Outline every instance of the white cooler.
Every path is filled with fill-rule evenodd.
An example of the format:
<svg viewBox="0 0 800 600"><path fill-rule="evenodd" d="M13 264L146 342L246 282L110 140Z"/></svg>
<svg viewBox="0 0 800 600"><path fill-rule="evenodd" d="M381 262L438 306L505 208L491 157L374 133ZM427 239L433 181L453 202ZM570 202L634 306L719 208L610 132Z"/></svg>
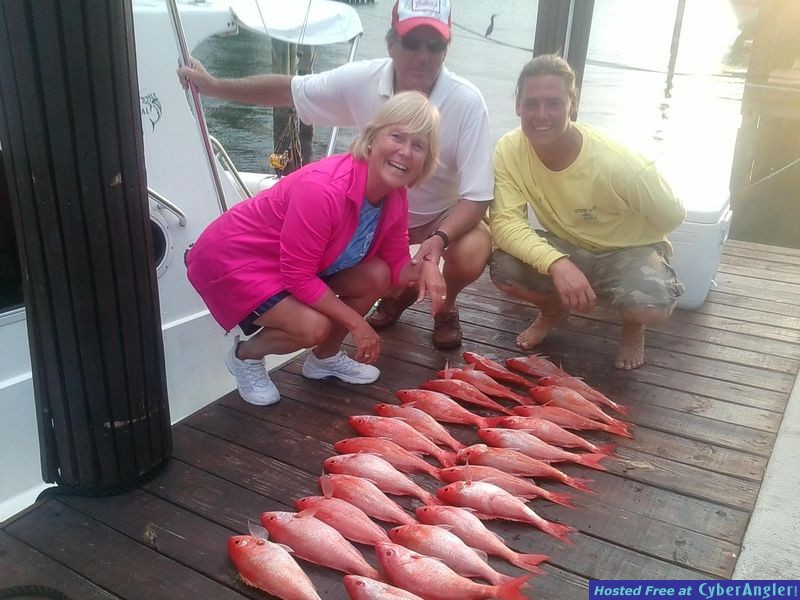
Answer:
<svg viewBox="0 0 800 600"><path fill-rule="evenodd" d="M728 236L732 213L730 209L728 197L722 196L716 206L707 200L702 207L693 207L690 199L683 199L687 209L687 216L684 222L667 236L675 249L671 264L685 287L685 294L677 300L677 308L694 309L703 304L711 286L718 267L723 246Z"/></svg>
<svg viewBox="0 0 800 600"><path fill-rule="evenodd" d="M718 200L709 196L703 196L701 205L686 198L682 198L687 209L687 216L684 222L667 236L674 248L674 254L671 263L679 278L685 287L685 294L678 299L677 307L684 309L695 309L703 304L711 286L718 267L723 245L727 238L732 214L730 209L728 196L720 195ZM535 228L541 228L530 206L529 215L531 225Z"/></svg>

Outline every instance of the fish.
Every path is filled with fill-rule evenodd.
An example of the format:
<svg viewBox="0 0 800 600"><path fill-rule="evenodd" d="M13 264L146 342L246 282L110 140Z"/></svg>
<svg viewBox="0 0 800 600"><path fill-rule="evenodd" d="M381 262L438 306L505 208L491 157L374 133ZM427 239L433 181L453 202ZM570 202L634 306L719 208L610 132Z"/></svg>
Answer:
<svg viewBox="0 0 800 600"><path fill-rule="evenodd" d="M324 469L329 473L351 475L364 478L373 483L383 492L401 496L410 495L419 498L424 504L440 504L434 495L422 488L381 457L371 454L344 454L326 458L323 463Z"/></svg>
<svg viewBox="0 0 800 600"><path fill-rule="evenodd" d="M515 407L514 411L517 415L544 419L557 424L564 428L579 430L594 430L603 431L624 437L634 439L629 430L629 424L620 421L616 424L612 425L593 420L566 409L548 405L535 406ZM499 420L493 422L495 425Z"/></svg>
<svg viewBox="0 0 800 600"><path fill-rule="evenodd" d="M228 540L228 551L230 558L244 583L283 600L320 600L320 596L312 582L290 554L290 550L286 546L268 541L265 532L263 536L243 535L231 536Z"/></svg>
<svg viewBox="0 0 800 600"><path fill-rule="evenodd" d="M447 446L455 451L462 449L465 445L457 440L439 423L429 414L417 408L407 405L399 405L380 403L375 405L374 409L377 415L387 417L396 417L401 418L424 435L436 443Z"/></svg>
<svg viewBox="0 0 800 600"><path fill-rule="evenodd" d="M499 586L495 586L480 584L457 574L440 560L422 555L397 544L383 543L376 546L376 555L381 566L391 583L429 600L477 600L487 598L497 598L505 600L525 600L525 596L519 591L531 576L527 575Z"/></svg>
<svg viewBox="0 0 800 600"><path fill-rule="evenodd" d="M629 409L613 401L597 390L578 378L566 374L562 376L549 376L539 379L539 384L545 386L552 385L570 388L578 392L587 399L600 406L606 406L619 413L625 415L629 415Z"/></svg>
<svg viewBox="0 0 800 600"><path fill-rule="evenodd" d="M428 438L404 421L396 418L367 415L348 416L348 422L360 435L370 437L380 437L390 439L405 449L414 452L419 452L433 456L444 466L454 466L453 453L441 448Z"/></svg>
<svg viewBox="0 0 800 600"><path fill-rule="evenodd" d="M457 481L470 481L474 480L487 481L499 487L516 496L523 497L527 499L542 498L570 508L574 508L571 495L549 491L540 487L531 481L499 470L493 467L477 465L460 465L440 470L441 480L446 483L451 483Z"/></svg>
<svg viewBox="0 0 800 600"><path fill-rule="evenodd" d="M528 391L531 397L541 404L567 409L591 419L613 425L621 422L606 413L596 404L587 399L581 394L573 389L561 386L550 385L548 386L535 386Z"/></svg>
<svg viewBox="0 0 800 600"><path fill-rule="evenodd" d="M492 426L529 432L543 441L560 447L585 449L589 452L613 456L614 445L598 446L579 436L568 431L555 423L542 418L516 415L500 418Z"/></svg>
<svg viewBox="0 0 800 600"><path fill-rule="evenodd" d="M396 392L396 395L404 405L411 405L427 413L437 420L443 422L467 425L478 427L487 427L489 422L487 418L475 414L461 406L447 395L429 390L413 389L404 389Z"/></svg>
<svg viewBox="0 0 800 600"><path fill-rule="evenodd" d="M513 414L509 409L490 398L471 384L465 381L458 379L437 379L427 381L421 384L421 388L446 394L450 396L471 404L506 414Z"/></svg>
<svg viewBox="0 0 800 600"><path fill-rule="evenodd" d="M474 465L490 466L514 475L536 477L552 478L576 489L588 492L594 493L587 485L591 480L583 478L569 476L552 466L542 461L530 457L515 450L500 448L491 448L485 444L475 444L458 452L457 461Z"/></svg>
<svg viewBox="0 0 800 600"><path fill-rule="evenodd" d="M496 485L487 482L479 481L468 482L462 481L457 481L437 490L437 496L448 505L471 508L476 511L476 516L489 519L501 519L529 523L546 533L566 543L573 543L566 535L578 530L570 526L545 520L526 505L523 500L512 495Z"/></svg>
<svg viewBox="0 0 800 600"><path fill-rule="evenodd" d="M358 507L366 514L380 520L400 524L412 524L417 522L397 504L382 492L372 483L362 478L343 474L332 474L319 477L319 484L324 493L343 500Z"/></svg>
<svg viewBox="0 0 800 600"><path fill-rule="evenodd" d="M377 570L367 563L359 551L334 528L309 514L278 511L263 512L260 521L273 539L290 547L298 557L313 563L351 574L361 575L375 579L382 579Z"/></svg>
<svg viewBox="0 0 800 600"><path fill-rule="evenodd" d="M570 376L568 374L545 357L541 355L536 354L525 356L511 357L505 360L505 365L515 371L539 378L552 375L555 376Z"/></svg>
<svg viewBox="0 0 800 600"><path fill-rule="evenodd" d="M543 572L537 565L549 559L549 556L541 554L529 554L519 553L509 548L501 537L487 528L479 518L475 516L474 512L464 508L445 505L441 506L421 506L416 509L416 514L419 521L430 525L449 526L451 532L458 536L469 546L490 555L497 556L518 567L537 574Z"/></svg>
<svg viewBox="0 0 800 600"><path fill-rule="evenodd" d="M513 401L521 405L529 405L533 404L530 399L514 392L507 387L499 383L485 372L472 368L457 369L448 367L438 372L438 376L443 379L457 379L465 381L471 384L485 394L499 398Z"/></svg>
<svg viewBox="0 0 800 600"><path fill-rule="evenodd" d="M511 371L499 363L475 353L469 352L463 352L464 359L475 368L486 373L496 380L513 384L527 389L534 385L534 384L523 377Z"/></svg>
<svg viewBox="0 0 800 600"><path fill-rule="evenodd" d="M309 496L295 500L295 507L298 512L313 510L313 516L333 527L343 535L349 541L372 546L380 542L390 541L385 530L376 523L365 513L359 508L339 498L320 496Z"/></svg>
<svg viewBox="0 0 800 600"><path fill-rule="evenodd" d="M355 437L334 442L334 449L341 454L358 453L365 453L374 454L383 458L399 470L408 473L424 473L439 481L439 469L421 458L420 453L413 453L387 439L364 437Z"/></svg>
<svg viewBox="0 0 800 600"><path fill-rule="evenodd" d="M514 580L514 578L500 573L491 567L486 561L485 553L480 554L474 549L466 545L459 537L443 528L434 525L419 524L395 527L387 532L391 541L426 556L440 559L455 572L465 577L480 578L494 585L499 585Z"/></svg>
<svg viewBox="0 0 800 600"><path fill-rule="evenodd" d="M547 462L570 462L602 471L609 470L604 466L599 462L609 457L605 454L582 454L570 452L546 443L534 435L525 431L499 428L478 429L478 436L490 446L515 450L520 452L532 458Z"/></svg>
<svg viewBox="0 0 800 600"><path fill-rule="evenodd" d="M425 600L422 598L412 593L382 582L364 577L353 575L345 575L344 580L344 586L351 600Z"/></svg>

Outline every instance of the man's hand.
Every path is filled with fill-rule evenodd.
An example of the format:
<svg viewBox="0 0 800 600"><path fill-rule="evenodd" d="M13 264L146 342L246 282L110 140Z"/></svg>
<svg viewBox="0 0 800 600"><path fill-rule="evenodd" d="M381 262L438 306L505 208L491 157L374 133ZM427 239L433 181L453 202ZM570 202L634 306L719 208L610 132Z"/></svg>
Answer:
<svg viewBox="0 0 800 600"><path fill-rule="evenodd" d="M424 260L420 268L420 276L418 282L418 295L417 302L420 302L426 295L430 298L431 304L431 314L432 316L438 313L447 297L446 295L447 291L445 280L438 268L438 263Z"/></svg>
<svg viewBox="0 0 800 600"><path fill-rule="evenodd" d="M177 68L177 74L181 84L184 89L188 89L189 83L193 84L201 95L210 95L216 79L208 73L200 61L190 57L189 64Z"/></svg>
<svg viewBox="0 0 800 600"><path fill-rule="evenodd" d="M416 265L423 261L434 263L437 267L444 251L444 240L437 235L429 237L421 243L419 248L416 253L412 258L412 264Z"/></svg>
<svg viewBox="0 0 800 600"><path fill-rule="evenodd" d="M550 267L549 272L553 279L553 283L563 306L571 311L583 313L588 313L594 310L596 302L596 296L590 284L582 271L565 256L555 261Z"/></svg>

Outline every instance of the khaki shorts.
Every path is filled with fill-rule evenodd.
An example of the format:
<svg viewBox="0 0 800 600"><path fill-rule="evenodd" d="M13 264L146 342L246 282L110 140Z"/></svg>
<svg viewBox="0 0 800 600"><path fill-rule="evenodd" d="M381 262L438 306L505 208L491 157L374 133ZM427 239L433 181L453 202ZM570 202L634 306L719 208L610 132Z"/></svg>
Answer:
<svg viewBox="0 0 800 600"><path fill-rule="evenodd" d="M634 247L601 253L595 253L573 245L546 232L536 232L558 250L568 255L570 259L584 274L598 297L618 309L646 308L661 309L670 309L684 292L684 287L669 264L670 246L665 243ZM494 283L519 286L529 291L546 294L555 294L552 277L539 273L535 268L496 248L490 260L490 276Z"/></svg>
<svg viewBox="0 0 800 600"><path fill-rule="evenodd" d="M409 245L422 244L432 233L436 231L444 220L450 215L454 207L452 207L438 215L431 221L425 224L409 229ZM489 227L483 218L476 227L482 229L489 233Z"/></svg>

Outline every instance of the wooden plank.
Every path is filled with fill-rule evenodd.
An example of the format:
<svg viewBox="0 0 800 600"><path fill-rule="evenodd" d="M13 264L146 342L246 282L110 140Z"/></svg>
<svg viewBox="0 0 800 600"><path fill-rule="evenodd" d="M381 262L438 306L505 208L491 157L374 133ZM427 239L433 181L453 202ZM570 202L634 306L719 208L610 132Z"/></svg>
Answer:
<svg viewBox="0 0 800 600"><path fill-rule="evenodd" d="M790 291L797 292L797 288L800 277L794 269L788 272L776 269L771 270L758 266L745 266L738 263L734 264L730 263L721 263L717 272L745 277L751 280L755 283L761 281L786 285Z"/></svg>
<svg viewBox="0 0 800 600"><path fill-rule="evenodd" d="M769 313L780 316L788 316L794 318L800 317L800 306L794 306L782 303L745 296L741 296L723 291L712 289L709 293L705 304L695 311L683 311L684 314L703 313L706 306L713 307L720 305L732 306L765 313ZM780 328L780 321L775 325Z"/></svg>
<svg viewBox="0 0 800 600"><path fill-rule="evenodd" d="M4 531L0 531L0 580L0 589L22 586L45 586L59 591L70 598L85 600L112 600L118 597L99 587L90 581L40 552L13 537Z"/></svg>
<svg viewBox="0 0 800 600"><path fill-rule="evenodd" d="M744 268L753 270L753 273L771 275L772 273L781 274L795 274L794 282L800 281L800 266L795 262L774 262L757 258L752 258L745 256L736 256L722 255L719 266Z"/></svg>
<svg viewBox="0 0 800 600"><path fill-rule="evenodd" d="M738 295L751 296L758 298L796 306L800 301L800 284L789 284L748 278L719 271L715 279L721 290Z"/></svg>
<svg viewBox="0 0 800 600"><path fill-rule="evenodd" d="M177 425L174 430L174 456L186 463L214 474L229 481L241 481L240 475L244 467L248 476L244 479L246 488L283 503L287 508L291 508L297 495L286 493L290 489L302 496L319 494L314 473L321 473L321 460L318 452L313 461L307 462L311 471L294 468L287 463L236 444L230 444L219 438L184 425ZM242 433L241 439L247 443L248 436L254 433L254 428ZM269 437L269 428L262 423L261 437ZM279 437L274 443L274 447L279 449L282 441ZM319 447L319 442L309 439L309 445ZM280 428L273 428L273 432L280 433ZM258 441L251 441L252 445L258 445ZM287 460L294 459L287 454Z"/></svg>
<svg viewBox="0 0 800 600"><path fill-rule="evenodd" d="M172 600L176 598L191 598L240 599L241 595L152 550L56 501L50 501L6 528L11 535L112 593L124 598L146 598L154 600Z"/></svg>
<svg viewBox="0 0 800 600"><path fill-rule="evenodd" d="M791 258L800 258L800 250L794 248L790 248L782 246L768 245L740 240L728 239L724 247L724 254L734 254L747 251L763 252L773 256L783 256Z"/></svg>
<svg viewBox="0 0 800 600"><path fill-rule="evenodd" d="M793 337L785 331L787 315L724 307L707 303L696 311L676 311L666 323L648 329L647 346L675 347L674 338L654 336L653 331L681 338L686 337L712 343L704 348L698 345L690 346L687 352L707 357L741 361L754 366L763 366L765 356L776 355L796 359L800 353ZM501 318L517 318L529 324L538 314L538 310L531 305L505 296L497 299L497 291L486 287L486 281L474 284L459 296L459 304L465 307L489 313ZM609 322L621 326L621 322L616 312L607 308L599 307L590 315L574 315L560 326L582 333L588 324L587 319ZM753 351L757 354L747 355L730 354L728 347L716 352L715 347L721 345ZM597 324L595 330L611 337L619 336L617 332L610 333ZM684 323L695 326L694 333L678 326ZM788 317L788 327L792 328L795 318ZM766 337L777 340L772 347ZM762 358L752 358L761 353ZM748 357L756 362L748 362Z"/></svg>
<svg viewBox="0 0 800 600"><path fill-rule="evenodd" d="M609 351L607 340L593 336L576 336L563 329L555 329L540 348L543 354L563 357L563 366L570 373L585 378L587 382L603 391L603 383L612 380L625 380L648 383L670 389L712 397L765 410L782 411L787 399L787 392L756 387L707 377L682 370L682 365L678 364L662 367L649 363L643 368L632 371L622 371L610 368L610 360L586 360L586 356L613 355L613 349ZM391 338L386 338L382 343L382 351L402 359L405 352L409 353L405 361L424 365L434 370L442 369L446 358L453 365L462 365L461 351L470 351L489 355L499 358L520 354L514 343L515 335L483 327L471 325L468 321L461 321L465 337L464 345L458 351L438 352L435 359L424 346L414 347L404 343L425 343L428 334L409 326L415 323L424 323L424 316L417 316L414 311L406 311L403 324L395 326ZM791 376L787 376L779 385L785 388L791 384ZM626 398L616 398L622 402Z"/></svg>
<svg viewBox="0 0 800 600"><path fill-rule="evenodd" d="M126 494L99 499L95 498L67 497L62 499L63 503L133 539L167 557L249 598L263 599L264 593L243 583L228 556L227 543L229 536L248 532L227 529L142 491L134 491ZM314 583L322 597L338 600L349 598L341 582L342 575L335 571L300 560L299 564Z"/></svg>

